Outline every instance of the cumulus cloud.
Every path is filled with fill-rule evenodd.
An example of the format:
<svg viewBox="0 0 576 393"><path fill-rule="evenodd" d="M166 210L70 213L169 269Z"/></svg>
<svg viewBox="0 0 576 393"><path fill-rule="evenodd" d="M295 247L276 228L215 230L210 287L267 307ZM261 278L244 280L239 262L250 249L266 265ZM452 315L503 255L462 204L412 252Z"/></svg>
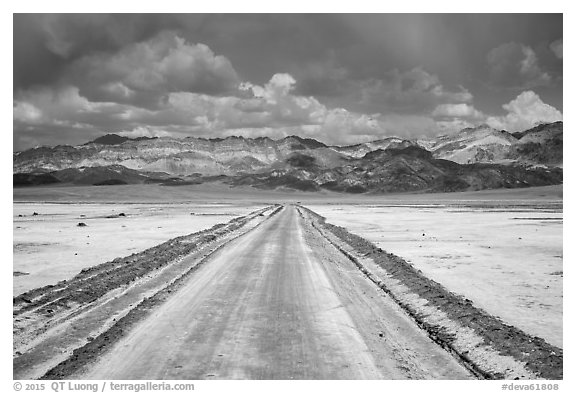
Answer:
<svg viewBox="0 0 576 393"><path fill-rule="evenodd" d="M26 139L17 133L23 132L36 135L33 140L51 144L62 142L75 143L103 132L126 132L134 129L141 133L144 126L154 131L153 135L159 135L163 132L177 132L181 136L200 130L209 115L191 105L184 110L173 103L174 95L185 93L197 97L205 97L204 101L214 100L213 111L226 106L221 103L235 101L234 94L238 94L239 77L227 58L217 55L205 44L191 44L172 32L160 34L142 42L130 44L113 53L100 52L84 56L71 63L70 68L58 84L18 90L15 94L13 112L15 136L15 146L20 147ZM56 36L47 35L55 50L65 57L74 47L67 48L65 34L55 32Z"/></svg>
<svg viewBox="0 0 576 393"><path fill-rule="evenodd" d="M304 96L292 94L296 84L295 80L290 74L280 73L272 76L269 82L262 86L255 85L250 83L245 83L240 86L240 89L251 94L250 98L238 102L236 108L250 107L250 113L258 110L262 113L268 113L269 125L283 126L288 125L318 124L325 115L326 107L315 98L310 96Z"/></svg>
<svg viewBox="0 0 576 393"><path fill-rule="evenodd" d="M85 119L89 119L91 115L105 110L110 107L105 104L91 102L79 94L78 88L73 86L64 86L57 88L40 88L21 92L14 101L13 117L16 122L20 122L37 124L46 123L53 124L69 122L70 123L78 123Z"/></svg>
<svg viewBox="0 0 576 393"><path fill-rule="evenodd" d="M186 93L175 93L170 95L169 103L171 107L196 118L202 114L205 121L200 127L225 135L262 136L281 137L292 134L316 138L325 142L337 144L356 143L399 134L412 137L429 135L438 129L430 116L383 114L367 114L350 111L343 108L328 108L313 97L294 94L297 82L290 74L276 74L263 86L243 82L239 88L246 93L246 97L215 97Z"/></svg>
<svg viewBox="0 0 576 393"><path fill-rule="evenodd" d="M107 102L94 102L83 96L77 87L67 86L55 89L43 88L22 92L15 101L13 112L15 129L26 129L41 138L43 129L48 135L57 126L67 130L64 134L68 140L78 140L81 135L91 136L104 132L115 132L129 137L148 136L172 136L176 137L195 136L211 137L233 135L281 137L292 134L316 138L328 143L339 144L355 143L396 135L407 137L428 136L438 131L438 125L430 115L365 113L360 113L337 107L330 108L320 102L316 98L297 94L297 82L291 74L279 73L273 75L267 83L259 85L248 82L241 83L235 95L220 96L186 91L167 92L156 107L144 107L129 103ZM469 104L445 104L437 106L435 113L452 116L475 116L477 111ZM444 94L433 79L427 82L418 78L411 88L419 90L431 90L433 94ZM119 84L106 86L129 95L132 88ZM76 130L75 138L69 137Z"/></svg>
<svg viewBox="0 0 576 393"><path fill-rule="evenodd" d="M554 41L550 44L550 49L558 59L563 59L563 41L564 40L561 39Z"/></svg>
<svg viewBox="0 0 576 393"><path fill-rule="evenodd" d="M134 132L133 136L160 136L167 132L180 137L193 135L212 137L220 136L224 131L254 128L285 128L292 127L296 132L308 130L307 126L321 124L324 120L328 109L314 98L292 94L296 81L289 74L276 74L263 86L245 83L236 95L217 96L207 94L187 92L168 92L157 106L150 108L125 103L107 102L93 102L82 95L77 87L69 86L58 88L43 88L28 90L20 93L15 100L13 111L15 129L21 130L36 126L38 133L43 128L47 133L54 131L50 126L60 125L64 127L106 132Z"/></svg>
<svg viewBox="0 0 576 393"><path fill-rule="evenodd" d="M282 135L289 133L315 137L336 142L341 136L339 132L334 132L333 123L340 123L342 130L346 129L353 133L368 116L359 114L352 114L342 109L329 109L315 98L292 94L296 83L295 79L290 74L274 74L268 83L262 86L246 82L240 85L240 90L245 93L243 97L216 97L191 93L176 93L170 94L167 105L173 117L189 116L191 124L200 118L204 121L199 126L205 130L210 130L228 135L232 132L245 136Z"/></svg>
<svg viewBox="0 0 576 393"><path fill-rule="evenodd" d="M67 143L79 143L106 132L115 132L129 137L148 136L195 136L212 137L233 135L281 137L292 134L315 138L331 144L349 144L391 136L416 138L468 127L485 120L487 116L472 105L473 96L465 87L448 88L441 83L439 77L419 67L406 71L393 70L380 79L346 81L350 91L346 99L353 97L358 107L329 106L310 95L303 94L295 77L287 73L275 73L266 83L258 84L242 81L227 58L217 55L206 44L191 43L172 33L163 33L143 41L127 45L114 53L99 53L86 55L73 62L69 73L56 86L31 88L17 92L14 101L14 129L18 131L16 145L45 140L57 136ZM509 115L490 118L493 124L499 123L518 127L533 120L532 115L543 121L551 116L539 98L520 96L505 107ZM529 52L519 66L529 70L537 66L537 62ZM341 70L331 76L337 79L348 74ZM63 46L58 49L64 55L72 50Z"/></svg>
<svg viewBox="0 0 576 393"><path fill-rule="evenodd" d="M526 45L514 42L510 42L492 49L487 56L487 60L490 72L491 83L498 87L525 88L533 88L539 86L549 86L553 81L553 77L541 68L535 51L530 47Z"/></svg>
<svg viewBox="0 0 576 393"><path fill-rule="evenodd" d="M435 115L459 115L471 109L472 94L463 87L448 89L440 82L439 78L420 67L405 71L393 70L380 79L351 80L347 70L337 64L334 59L303 67L304 88L299 89L299 82L290 73L275 73L266 83L257 84L242 80L228 59L215 53L206 44L189 42L174 32L165 31L135 42L130 39L123 45L119 43L107 43L113 50L82 52L80 43L90 42L91 37L75 37L75 26L58 24L59 16L41 19L48 49L55 55L70 59L69 67L56 85L18 90L14 102L14 129L35 134L35 140L46 138L59 126L62 131L63 139L72 143L83 135L87 138L102 132L114 132L131 137L144 136L198 136L211 137L231 135L283 136L293 134L312 137L334 144L353 143L399 134L414 137L435 132L438 128L430 113L436 108ZM346 96L346 100L357 104L345 109L338 105L327 106L312 95L303 93L313 87L314 81L335 85L334 89L324 89L324 93L336 93ZM108 16L89 20L98 26L105 24ZM94 38L100 43L107 42L106 34ZM116 32L108 38L116 40L123 35ZM82 18L73 21L82 23Z"/></svg>
<svg viewBox="0 0 576 393"><path fill-rule="evenodd" d="M522 131L530 128L540 123L554 122L562 120L562 113L555 108L543 102L537 94L532 91L524 91L514 99L502 107L508 112L505 116L491 117L487 118L487 124L495 128L504 129L510 132Z"/></svg>
<svg viewBox="0 0 576 393"><path fill-rule="evenodd" d="M480 119L484 118L484 114L480 111L476 109L471 105L463 103L458 104L443 104L436 107L432 113L433 117L450 117L459 118Z"/></svg>
<svg viewBox="0 0 576 393"><path fill-rule="evenodd" d="M167 93L183 91L218 95L233 92L240 81L236 71L226 57L215 54L208 46L201 43L191 43L171 32L164 32L146 41L129 45L112 54L99 53L83 57L74 63L69 77L71 82L79 86L81 93L91 100L141 104L147 102L157 103L160 98Z"/></svg>
<svg viewBox="0 0 576 393"><path fill-rule="evenodd" d="M39 123L43 120L43 116L42 111L33 104L29 102L23 101L15 101L13 109L13 117L15 121L23 122L30 124L35 124Z"/></svg>
<svg viewBox="0 0 576 393"><path fill-rule="evenodd" d="M294 94L296 82L290 74L275 74L267 83L262 86L244 82L239 88L244 92L244 96L217 97L200 94L183 92L170 94L163 109L156 111L147 111L131 112L131 120L147 124L164 119L171 122L170 130L175 136L185 132L210 136L219 135L232 135L281 137L292 134L315 138L334 144L356 143L399 134L415 137L436 132L437 128L432 118L426 116L366 114L351 111L341 108L329 108L322 104L315 98Z"/></svg>
<svg viewBox="0 0 576 393"><path fill-rule="evenodd" d="M457 132L465 128L474 127L485 121L486 115L482 112L478 110L471 104L459 103L461 104L443 104L436 107L432 113L435 123L436 129L443 134L449 134Z"/></svg>
<svg viewBox="0 0 576 393"><path fill-rule="evenodd" d="M89 138L99 135L104 130L113 129L122 123L121 116L129 107L112 103L106 103L92 102L80 94L78 88L74 86L62 86L54 88L44 87L19 92L14 101L13 112L14 144L17 149L25 146L26 141L34 141L34 144L83 143Z"/></svg>
<svg viewBox="0 0 576 393"><path fill-rule="evenodd" d="M322 123L318 125L314 131L314 134L322 137L322 139L329 141L335 144L346 144L363 142L372 139L376 139L377 136L382 134L384 128L377 117L377 115L372 116L350 112L342 108L337 108L326 112L324 117Z"/></svg>

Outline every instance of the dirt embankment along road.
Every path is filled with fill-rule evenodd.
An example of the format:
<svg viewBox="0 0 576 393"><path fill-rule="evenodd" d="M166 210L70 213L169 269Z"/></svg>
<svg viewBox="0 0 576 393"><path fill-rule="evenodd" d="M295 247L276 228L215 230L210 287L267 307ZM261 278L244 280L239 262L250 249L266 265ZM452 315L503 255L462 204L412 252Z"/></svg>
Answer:
<svg viewBox="0 0 576 393"><path fill-rule="evenodd" d="M189 255L162 266L117 287L102 277L108 277L107 269L98 270L98 276L112 287L107 292L78 305L70 300L58 303L54 292L72 296L68 284L52 292L51 288L23 295L15 304L17 349L14 362L14 378L143 379L400 379L466 379L478 377L513 378L547 377L529 369L522 361L500 351L480 334L468 331L454 343L447 328L458 328L453 318L441 309L426 309L426 319L408 306L409 299L419 299L417 289L390 281L390 289L377 276L389 278L384 266L354 257L354 244L307 209L290 205L282 208L268 208L186 241L196 245ZM147 267L145 252L127 263ZM76 283L75 291L84 292L86 284ZM61 305L58 309L48 312L47 303ZM39 326L47 321L54 321L41 332ZM41 335L31 337L34 327ZM443 290L427 283L435 292Z"/></svg>

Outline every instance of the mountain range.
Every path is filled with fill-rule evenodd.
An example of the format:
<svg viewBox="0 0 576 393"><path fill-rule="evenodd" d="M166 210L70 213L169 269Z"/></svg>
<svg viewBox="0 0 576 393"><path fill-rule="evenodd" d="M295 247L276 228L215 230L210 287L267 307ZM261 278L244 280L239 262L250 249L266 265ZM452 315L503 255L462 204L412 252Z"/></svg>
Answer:
<svg viewBox="0 0 576 393"><path fill-rule="evenodd" d="M330 146L313 139L290 136L282 139L233 137L209 139L188 137L183 139L142 137L134 139L114 134L105 135L81 146L38 147L13 154L14 186L66 183L92 185L155 183L172 186L217 181L235 186L244 185L267 189L284 188L314 191L325 189L340 192L363 193L379 193L412 191L431 192L469 190L506 187L524 187L562 183L562 165L563 123L558 122L542 125L514 134L484 126L464 129L458 133L425 140L408 140L394 137L347 146Z"/></svg>
<svg viewBox="0 0 576 393"><path fill-rule="evenodd" d="M485 125L475 128L467 128L454 135L441 136L431 140L421 140L416 142L422 147L431 151L436 158L447 159L462 164L468 164L481 162L489 163L562 166L563 122L556 122L539 125L526 131L511 134L503 130L497 130Z"/></svg>

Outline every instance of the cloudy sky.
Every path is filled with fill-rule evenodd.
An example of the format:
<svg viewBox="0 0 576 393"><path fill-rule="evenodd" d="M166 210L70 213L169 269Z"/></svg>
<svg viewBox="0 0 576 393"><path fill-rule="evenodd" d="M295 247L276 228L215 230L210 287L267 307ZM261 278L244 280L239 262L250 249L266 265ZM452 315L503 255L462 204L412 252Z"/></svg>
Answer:
<svg viewBox="0 0 576 393"><path fill-rule="evenodd" d="M486 124L511 131L527 129L537 123L562 120L563 21L561 14L468 14L408 14L314 14L215 14L211 15L183 14L106 15L88 14L48 15L14 14L13 137L15 151L39 145L79 144L109 132L130 136L219 137L231 135L281 137L292 134L314 138L331 144L349 144L393 135L408 138L426 137L455 132L465 127Z"/></svg>

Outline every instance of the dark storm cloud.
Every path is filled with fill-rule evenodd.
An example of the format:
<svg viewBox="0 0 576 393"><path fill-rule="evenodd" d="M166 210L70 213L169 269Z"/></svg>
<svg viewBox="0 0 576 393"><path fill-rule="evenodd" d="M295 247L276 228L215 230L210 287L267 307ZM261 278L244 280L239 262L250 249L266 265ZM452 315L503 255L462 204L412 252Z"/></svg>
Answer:
<svg viewBox="0 0 576 393"><path fill-rule="evenodd" d="M490 68L490 81L493 85L501 87L530 88L541 86L550 86L553 82L553 78L549 73L542 70L539 64L538 58L535 51L530 47L526 45L510 42L499 46L493 49L488 53L487 58L488 64Z"/></svg>
<svg viewBox="0 0 576 393"><path fill-rule="evenodd" d="M230 93L236 89L240 80L230 61L224 56L217 55L205 44L192 44L172 32L164 32L146 41L127 45L113 54L95 54L84 57L74 63L66 82L80 86L80 94L93 101L103 101L125 103L149 107L158 105L168 92L191 92L215 95Z"/></svg>
<svg viewBox="0 0 576 393"><path fill-rule="evenodd" d="M180 15L162 14L70 14L14 15L14 146L27 147L34 141L64 143L85 139L99 132L112 131L163 135L167 132L183 135L276 135L295 133L335 142L374 138L394 134L402 136L430 135L438 132L491 119L494 124L522 125L535 119L521 114L523 105L550 118L559 116L553 109L562 109L562 15L352 14L242 14Z"/></svg>
<svg viewBox="0 0 576 393"><path fill-rule="evenodd" d="M14 18L15 64L28 66L23 68L15 67L15 87L25 87L37 83L51 83L60 75L66 65L83 56L101 52L112 53L129 44L144 41L166 30L173 31L192 43L204 43L216 51L227 55L237 67L243 68L247 79L262 83L274 73L287 71L303 59L322 58L324 52L332 46L326 46L326 41L345 42L350 40L343 25L330 16L284 15L250 15L220 14L208 15L182 14L175 15L165 14L121 14L115 15L81 14L48 15L16 14ZM37 64L42 64L42 70Z"/></svg>
<svg viewBox="0 0 576 393"><path fill-rule="evenodd" d="M168 15L156 14L14 14L14 77L15 89L28 87L37 84L49 84L55 82L65 72L68 65L81 57L97 53L112 53L131 43L142 41L154 36L159 32L171 28L178 28L177 19Z"/></svg>
<svg viewBox="0 0 576 393"><path fill-rule="evenodd" d="M315 62L323 62L330 55L336 63L350 71L351 77L374 78L392 68L408 69L420 66L439 75L445 81L456 72L459 77L471 68L481 68L487 52L506 42L517 42L533 47L542 42L548 44L562 38L562 15L438 15L370 14L300 15L280 14L276 15L244 14L201 15L139 14L100 15L96 14L58 15L18 15L14 16L15 48L20 48L14 56L18 64L35 64L34 59L52 60L41 64L58 69L64 64L84 55L99 51L114 51L128 44L145 40L164 30L176 31L192 43L204 43L216 52L225 54L247 79L261 84L272 74L278 72L291 72ZM31 72L22 71L19 78L25 83L34 78Z"/></svg>

